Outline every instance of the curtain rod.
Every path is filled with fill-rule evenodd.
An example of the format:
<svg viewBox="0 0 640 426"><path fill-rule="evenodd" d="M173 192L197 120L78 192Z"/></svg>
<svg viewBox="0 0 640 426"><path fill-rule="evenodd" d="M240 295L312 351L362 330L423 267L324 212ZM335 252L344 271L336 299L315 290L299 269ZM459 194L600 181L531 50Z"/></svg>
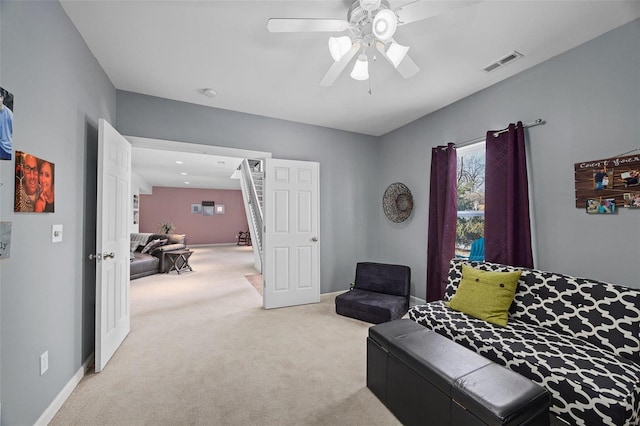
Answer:
<svg viewBox="0 0 640 426"><path fill-rule="evenodd" d="M482 136L484 137L479 137L474 139L454 144L456 148L460 148L466 146L486 140L486 136ZM539 118L531 122L523 124L523 128L527 128L539 125L545 124L544 120ZM501 130L494 132L494 137L499 135L499 134L507 132L509 128L506 128Z"/></svg>

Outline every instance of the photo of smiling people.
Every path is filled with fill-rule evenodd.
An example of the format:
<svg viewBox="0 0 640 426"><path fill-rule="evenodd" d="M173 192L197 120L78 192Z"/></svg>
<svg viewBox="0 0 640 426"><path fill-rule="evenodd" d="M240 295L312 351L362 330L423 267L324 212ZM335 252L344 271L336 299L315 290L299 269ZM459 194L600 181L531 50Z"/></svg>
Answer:
<svg viewBox="0 0 640 426"><path fill-rule="evenodd" d="M15 172L15 195L14 212L34 212L38 213L47 212L54 212L55 186L55 165L50 162L20 151L16 151Z"/></svg>
<svg viewBox="0 0 640 426"><path fill-rule="evenodd" d="M13 129L13 95L4 88L0 87L0 160L11 160L13 147L12 143Z"/></svg>

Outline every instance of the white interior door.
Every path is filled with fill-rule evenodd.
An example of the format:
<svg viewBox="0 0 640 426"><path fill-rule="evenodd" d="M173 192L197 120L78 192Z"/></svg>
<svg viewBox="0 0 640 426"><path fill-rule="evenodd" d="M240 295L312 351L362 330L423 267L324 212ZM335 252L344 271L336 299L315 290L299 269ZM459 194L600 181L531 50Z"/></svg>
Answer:
<svg viewBox="0 0 640 426"><path fill-rule="evenodd" d="M265 162L264 190L264 251L263 272L264 292L263 304L265 309L320 302L319 241L319 163L267 158Z"/></svg>
<svg viewBox="0 0 640 426"><path fill-rule="evenodd" d="M100 373L130 331L129 270L130 266L129 253L130 240L128 219L131 206L131 144L123 137L104 119L99 119L98 140L98 164L96 262L96 291L95 370Z"/></svg>

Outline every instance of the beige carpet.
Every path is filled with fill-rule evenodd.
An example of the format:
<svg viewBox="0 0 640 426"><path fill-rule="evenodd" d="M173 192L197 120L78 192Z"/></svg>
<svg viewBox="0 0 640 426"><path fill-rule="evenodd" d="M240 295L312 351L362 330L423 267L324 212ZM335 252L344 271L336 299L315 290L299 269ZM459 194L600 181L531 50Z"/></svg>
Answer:
<svg viewBox="0 0 640 426"><path fill-rule="evenodd" d="M366 337L369 324L335 314L334 295L323 295L321 303L266 311L261 306L261 297L244 276L254 274L251 247L220 246L196 249L190 260L194 272L146 277L131 282L131 332L102 373L86 375L52 421L51 425L399 425L398 421L366 387Z"/></svg>

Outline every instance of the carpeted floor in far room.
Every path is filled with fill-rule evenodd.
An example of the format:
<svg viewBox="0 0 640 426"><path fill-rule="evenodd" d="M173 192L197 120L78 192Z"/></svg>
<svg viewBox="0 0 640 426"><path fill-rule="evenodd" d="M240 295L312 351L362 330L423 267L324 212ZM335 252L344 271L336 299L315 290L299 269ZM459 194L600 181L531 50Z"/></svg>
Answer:
<svg viewBox="0 0 640 426"><path fill-rule="evenodd" d="M161 274L131 281L131 332L104 370L100 374L89 373L80 383L50 424L55 425L374 425L400 425L398 421L366 387L366 337L370 324L337 315L334 304L335 294L323 295L319 304L269 310L262 309L262 297L244 276L254 274L252 247L230 246L196 247L190 259L194 272Z"/></svg>
<svg viewBox="0 0 640 426"><path fill-rule="evenodd" d="M258 292L261 296L263 293L263 286L262 275L260 274L248 274L250 275L245 275L245 277L252 285Z"/></svg>

